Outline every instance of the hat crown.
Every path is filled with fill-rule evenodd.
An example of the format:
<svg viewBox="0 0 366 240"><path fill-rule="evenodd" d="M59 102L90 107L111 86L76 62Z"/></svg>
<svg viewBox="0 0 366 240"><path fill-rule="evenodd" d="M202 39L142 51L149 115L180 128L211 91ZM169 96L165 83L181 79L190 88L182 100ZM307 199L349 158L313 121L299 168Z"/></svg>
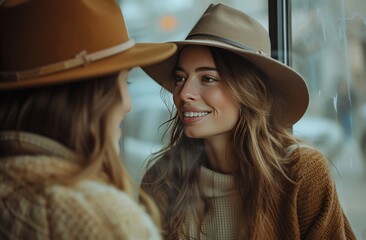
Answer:
<svg viewBox="0 0 366 240"><path fill-rule="evenodd" d="M120 9L115 0L29 0L17 1L7 0L0 8L0 71L18 71L30 69L66 60L74 57L82 51L93 52L120 44L128 40L128 35Z"/></svg>
<svg viewBox="0 0 366 240"><path fill-rule="evenodd" d="M238 10L223 4L211 4L191 31L186 39L202 39L208 36L218 37L222 41L226 39L228 42L233 44L238 47L242 46L255 51L259 51L263 52L269 56L271 52L270 39L268 33L261 24L248 15Z"/></svg>

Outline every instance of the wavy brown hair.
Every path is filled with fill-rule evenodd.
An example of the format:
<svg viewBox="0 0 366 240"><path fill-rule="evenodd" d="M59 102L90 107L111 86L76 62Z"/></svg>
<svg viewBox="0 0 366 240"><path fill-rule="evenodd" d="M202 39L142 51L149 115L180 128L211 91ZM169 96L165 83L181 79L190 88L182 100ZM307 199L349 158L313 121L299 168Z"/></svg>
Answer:
<svg viewBox="0 0 366 240"><path fill-rule="evenodd" d="M233 130L229 149L238 160L239 169L234 173L235 181L243 201L244 214L253 232L251 239L271 239L271 232L281 229L279 216L274 224L273 219L280 215L279 197L286 192L282 187L284 182L292 182L288 175L288 164L299 157L294 153L291 160L286 158L286 149L289 145L298 144L290 129L281 126L274 112L281 110L276 107L281 99L276 93L275 87L255 65L236 54L217 48L210 48L220 78L239 104L239 121ZM189 239L187 227L188 216L193 216L195 222L198 227L198 232L202 232L201 226L204 217L211 209L210 202L204 194L200 178L200 167L206 160L206 156L203 139L192 139L184 135L182 122L175 112L173 117L168 123L168 130L171 134L170 143L150 158L147 171L141 183L142 188L154 198L162 215L165 239Z"/></svg>
<svg viewBox="0 0 366 240"><path fill-rule="evenodd" d="M71 184L80 180L97 175L104 172L116 187L132 196L131 180L115 148L110 135L110 125L111 114L123 99L118 86L118 73L75 83L29 89L0 92L0 131L7 130L22 131L39 134L48 137L57 141L73 151L83 166L79 172L63 179L51 179L51 181L66 184ZM160 221L158 212L150 199L141 192L144 203L158 225Z"/></svg>

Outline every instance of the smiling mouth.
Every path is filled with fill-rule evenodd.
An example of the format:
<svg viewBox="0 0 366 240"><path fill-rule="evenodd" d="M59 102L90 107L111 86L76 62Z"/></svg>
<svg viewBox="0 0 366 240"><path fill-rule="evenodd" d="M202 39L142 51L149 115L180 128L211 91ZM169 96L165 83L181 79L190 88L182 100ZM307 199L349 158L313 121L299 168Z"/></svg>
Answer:
<svg viewBox="0 0 366 240"><path fill-rule="evenodd" d="M183 112L183 116L187 118L188 118L202 117L207 115L211 112Z"/></svg>

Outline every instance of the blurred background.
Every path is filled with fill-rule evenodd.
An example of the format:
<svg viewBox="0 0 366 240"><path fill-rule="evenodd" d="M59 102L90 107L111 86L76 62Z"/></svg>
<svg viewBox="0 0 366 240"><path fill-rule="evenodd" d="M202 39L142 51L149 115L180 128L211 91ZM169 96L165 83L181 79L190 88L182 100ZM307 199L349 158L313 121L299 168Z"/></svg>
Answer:
<svg viewBox="0 0 366 240"><path fill-rule="evenodd" d="M366 110L366 0L291 0L292 65L306 79L310 92L310 105L304 117L293 126L294 133L324 153L329 160L341 202L358 239L366 239ZM210 3L217 3L221 2L244 11L256 19L268 30L268 0L229 0L225 1L187 0L120 0L119 3L124 14L130 37L139 42L160 42L178 40L183 40ZM122 156L134 180L139 183L142 177L146 160L151 153L158 150L165 143L163 123L169 119L169 111L172 107L171 95L164 91L140 69L133 69L130 75L130 90L133 103L132 110L123 123L123 136L121 140Z"/></svg>

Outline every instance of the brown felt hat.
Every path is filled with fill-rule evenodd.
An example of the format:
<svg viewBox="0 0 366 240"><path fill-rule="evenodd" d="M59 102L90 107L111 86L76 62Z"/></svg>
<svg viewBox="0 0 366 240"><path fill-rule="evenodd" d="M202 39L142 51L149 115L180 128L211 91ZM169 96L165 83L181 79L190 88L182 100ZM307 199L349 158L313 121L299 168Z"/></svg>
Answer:
<svg viewBox="0 0 366 240"><path fill-rule="evenodd" d="M0 90L7 90L40 86L45 86L82 80L94 77L117 73L121 70L139 66L146 66L166 59L176 51L176 46L171 43L135 43L128 35L121 10L116 0L6 0L0 2Z"/></svg>
<svg viewBox="0 0 366 240"><path fill-rule="evenodd" d="M278 121L285 126L291 126L301 118L306 111L309 101L309 95L307 86L305 81L300 74L289 67L270 57L271 49L269 35L262 25L246 14L238 10L223 4L211 4L193 28L184 41L173 41L178 47L178 51L166 60L154 65L143 68L146 73L167 90L171 91L171 84L173 80L173 72L178 59L180 50L185 46L194 45L214 47L224 49L240 55L254 64L266 75L269 80L273 82L280 95L281 101L275 114Z"/></svg>

